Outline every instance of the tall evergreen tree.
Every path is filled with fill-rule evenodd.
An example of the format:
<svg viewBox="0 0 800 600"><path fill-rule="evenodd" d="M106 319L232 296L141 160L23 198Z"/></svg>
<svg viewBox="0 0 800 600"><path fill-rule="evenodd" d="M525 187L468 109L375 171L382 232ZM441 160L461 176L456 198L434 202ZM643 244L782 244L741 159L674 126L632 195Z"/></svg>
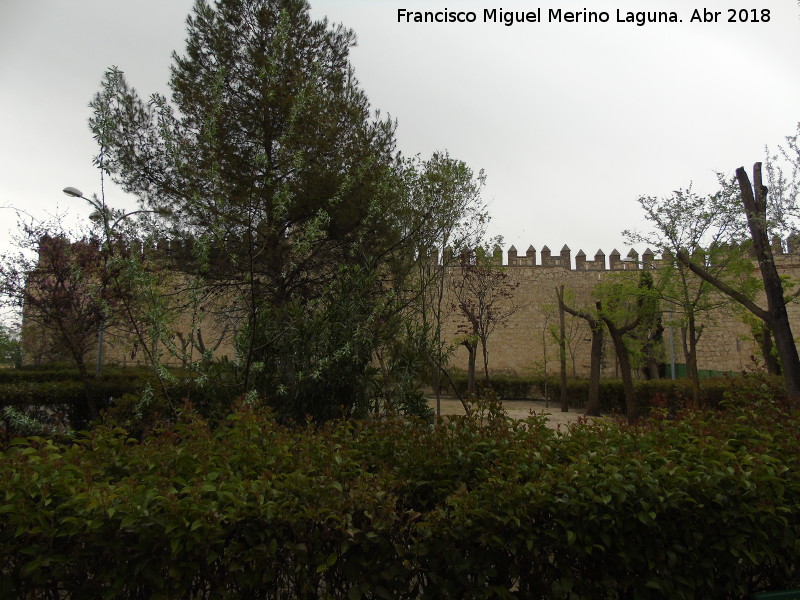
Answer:
<svg viewBox="0 0 800 600"><path fill-rule="evenodd" d="M348 57L356 37L350 29L311 18L306 0L219 0L213 4L198 0L188 21L186 54L174 55L169 98L157 94L143 102L118 68L109 69L92 104L94 115L89 123L101 148L100 165L127 191L137 195L144 207L170 213L173 234L201 240L195 247L207 250L184 268L201 272L206 281L232 298L229 309L238 311L242 325L253 335L241 345L245 388L249 386L251 368L259 351L255 328L265 310L321 297L344 263L355 264L367 258L371 265L384 263L402 244L402 171L394 147L394 122L371 113L368 100L357 84Z"/></svg>
<svg viewBox="0 0 800 600"><path fill-rule="evenodd" d="M186 55L174 57L171 81L172 101L155 94L148 103L142 102L118 69L110 69L93 103L95 114L90 124L103 150L104 167L127 189L152 208L171 210L174 227L182 232L208 236L227 257L227 273L252 270L271 286L268 294L278 302L319 273L320 268L345 257L355 241L380 243L380 234L386 234L395 163L393 122L371 119L367 98L357 85L347 57L355 38L353 32L341 26L332 27L325 21L312 21L304 0L221 0L214 6L199 0L190 19Z"/></svg>

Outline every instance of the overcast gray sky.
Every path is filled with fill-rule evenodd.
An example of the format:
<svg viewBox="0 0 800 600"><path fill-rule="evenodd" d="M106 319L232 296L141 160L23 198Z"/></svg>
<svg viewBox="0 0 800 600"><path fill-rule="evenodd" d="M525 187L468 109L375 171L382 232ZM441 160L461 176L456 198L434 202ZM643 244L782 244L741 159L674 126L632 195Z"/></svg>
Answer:
<svg viewBox="0 0 800 600"><path fill-rule="evenodd" d="M425 156L442 148L488 175L485 196L493 216L492 231L523 252L531 244L557 252L565 243L592 256L597 249L627 251L620 231L641 226L638 195L664 195L693 181L697 191L714 191L715 171L730 172L763 158L765 144L776 146L795 131L800 115L800 8L795 0L702 0L677 0L493 1L312 0L312 15L353 27L360 41L351 58L358 77L374 107L398 120L398 145L404 154ZM0 0L0 205L14 205L36 216L65 211L81 219L90 214L88 207L61 194L63 186L78 186L87 195L99 191L99 173L91 164L97 150L87 125L89 103L107 66L117 65L143 96L166 92L172 50L183 52L186 19L192 0ZM399 23L400 8L412 11L474 11L475 23ZM541 11L542 22L506 24L484 21L484 10ZM549 22L549 9L608 12L607 23ZM629 11L676 11L680 23L618 23ZM754 8L760 21L769 12L769 22L728 23L729 8ZM15 219L11 210L0 210L0 247L5 250ZM106 201L115 206L135 207L135 200L110 187ZM720 12L718 22L690 22L695 9Z"/></svg>

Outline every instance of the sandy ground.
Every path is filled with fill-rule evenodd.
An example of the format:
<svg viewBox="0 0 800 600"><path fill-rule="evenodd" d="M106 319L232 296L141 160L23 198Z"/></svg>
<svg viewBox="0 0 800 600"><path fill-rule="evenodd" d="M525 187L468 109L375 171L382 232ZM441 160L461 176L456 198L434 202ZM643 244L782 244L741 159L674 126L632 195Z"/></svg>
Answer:
<svg viewBox="0 0 800 600"><path fill-rule="evenodd" d="M548 426L555 428L560 424L568 424L576 421L585 414L583 409L571 409L565 413L560 411L560 407L552 404L547 405L546 401L507 400L502 403L511 418L523 419L529 416L533 410L536 414L546 414L548 418ZM464 415L464 409L460 401L450 398L441 398L441 409L442 415ZM429 399L429 404L435 411L436 405L434 399Z"/></svg>

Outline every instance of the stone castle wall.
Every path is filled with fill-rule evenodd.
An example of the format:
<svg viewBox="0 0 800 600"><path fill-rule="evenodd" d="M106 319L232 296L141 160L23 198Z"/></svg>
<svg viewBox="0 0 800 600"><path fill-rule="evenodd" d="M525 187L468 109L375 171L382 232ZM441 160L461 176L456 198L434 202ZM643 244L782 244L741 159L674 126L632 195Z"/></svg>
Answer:
<svg viewBox="0 0 800 600"><path fill-rule="evenodd" d="M559 372L558 343L550 331L558 328L556 288L562 285L572 296L571 304L577 307L590 307L594 305L593 290L597 284L644 269L658 268L661 263L648 248L639 256L633 249L625 256L614 250L607 256L599 249L590 260L581 250L573 257L567 245L555 256L546 245L538 253L531 245L522 257L513 245L507 252L505 262L499 248L493 255L494 260L518 285L512 300L517 309L505 325L498 326L489 339L489 364L491 372L524 375ZM741 309L721 308L705 319L698 351L699 369L740 372L754 366L753 357L760 356L748 327L741 319ZM233 357L234 322L223 308L201 305L195 307L195 340L199 328L206 348L214 349L214 355ZM567 316L568 372L580 376L588 376L590 361L590 332L584 320ZM126 365L144 362L144 354L128 336L112 328L107 331L103 362ZM54 359L45 351L46 339L36 333L36 328L23 326L23 346L26 363ZM184 348L187 360L198 359L199 351L190 345L194 318L188 313L175 319L178 334L171 342L173 350ZM774 250L779 270L793 281L800 281L800 252L774 244ZM677 365L685 363L679 331L668 328L664 333L663 363L669 364L671 345ZM457 343L463 318L453 306L452 296L444 302L450 308L444 330L445 341ZM177 292L187 284L182 276L174 274L164 279L166 293ZM607 339L604 367L604 376L614 376L616 371L615 359ZM467 366L467 352L463 346L457 346L450 365L465 370ZM796 332L800 332L800 304L794 303L789 306L790 320ZM449 277L459 277L460 267L448 267ZM181 359L173 356L167 362L180 365ZM445 262L451 263L452 254L445 251ZM482 358L478 355L478 374L482 368ZM670 343L670 333L674 333L674 343ZM95 360L90 354L88 362Z"/></svg>
<svg viewBox="0 0 800 600"><path fill-rule="evenodd" d="M648 248L640 257L633 249L624 258L615 249L607 258L600 249L590 261L582 250L572 258L570 249L565 245L556 256L545 245L538 256L532 245L522 257L512 245L503 264L502 254L495 252L494 259L519 285L514 294L513 302L518 308L505 326L498 326L489 339L489 366L491 372L524 375L547 373L554 374L559 371L559 352L557 339L549 332L558 328L556 288L562 285L573 294L571 304L577 307L590 307L594 305L593 290L598 283L642 269L658 268L662 263ZM750 330L741 317L743 309L732 306L717 309L699 322L705 326L698 347L698 368L704 370L740 372L755 367L760 353L754 344ZM566 315L566 329L568 344L568 373L588 377L590 363L590 345L591 333L585 321ZM775 259L781 274L796 282L800 281L800 253L783 251L782 246L774 245ZM676 365L685 363L680 330L666 326L663 336L663 363L669 365L671 347ZM458 339L458 327L464 318L455 310L450 311L445 329L445 339ZM615 376L616 362L607 338L603 370L605 376ZM465 370L467 366L467 350L459 345L451 362L453 366ZM790 319L795 331L800 331L800 304L794 303L788 307ZM451 276L458 277L460 267L452 267ZM479 354L478 375L483 371ZM758 304L767 306L762 296Z"/></svg>

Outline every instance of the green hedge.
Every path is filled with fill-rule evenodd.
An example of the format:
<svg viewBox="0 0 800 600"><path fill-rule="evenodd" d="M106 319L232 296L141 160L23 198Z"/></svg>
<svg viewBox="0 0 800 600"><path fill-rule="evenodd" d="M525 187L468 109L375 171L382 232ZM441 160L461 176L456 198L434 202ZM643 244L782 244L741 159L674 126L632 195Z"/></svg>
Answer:
<svg viewBox="0 0 800 600"><path fill-rule="evenodd" d="M84 386L81 382L68 380L64 381L5 383L0 385L0 406L13 406L18 408L33 405L54 406L58 405L71 404L79 399L84 393Z"/></svg>
<svg viewBox="0 0 800 600"><path fill-rule="evenodd" d="M81 381L81 376L75 369L43 370L7 369L2 369L0 372L0 385L24 383L37 383L59 381Z"/></svg>
<svg viewBox="0 0 800 600"><path fill-rule="evenodd" d="M60 381L82 381L81 375L75 366L51 365L47 366L25 367L17 369L0 369L0 384L27 383L36 383ZM110 366L105 366L102 373L103 379L120 379L135 380L148 374L147 370L139 367L125 368Z"/></svg>
<svg viewBox="0 0 800 600"><path fill-rule="evenodd" d="M634 380L634 388L639 406L646 412L649 408L665 408L674 412L691 406L692 393L690 379L660 379L656 380ZM557 376L535 377L500 375L491 378L489 386L498 397L509 400L532 400L546 398L554 404L560 403L560 384ZM703 407L718 408L727 395L743 380L741 376L707 378L702 381L700 403ZM621 379L602 379L600 386L601 412L624 414L626 407L623 385ZM567 379L567 392L571 408L585 408L589 394L589 379L571 379ZM764 378L765 385L769 385L771 393L778 395L785 394L784 382L779 378ZM466 377L460 374L452 377L461 395L466 393ZM479 387L485 387L484 382L478 382Z"/></svg>
<svg viewBox="0 0 800 600"><path fill-rule="evenodd" d="M241 388L230 379L213 372L203 386L199 386L186 372L174 368L168 386L169 402L164 397L160 384L152 372L142 367L125 368L106 366L100 379L92 377L88 383L88 392L102 410L108 410L110 419L131 424L137 423L141 432L163 417L170 418L174 417L174 408L187 399L204 415L218 420L228 413L235 398L241 395ZM87 391L76 368L57 365L44 367L4 371L6 377L0 376L0 440L16 435L44 434L65 428L56 424L77 422L73 417L77 405L85 398ZM143 403L142 391L149 387L154 395ZM7 409L13 409L13 418L9 418ZM38 430L31 419L39 423Z"/></svg>
<svg viewBox="0 0 800 600"><path fill-rule="evenodd" d="M54 406L71 405L85 396L86 388L82 382L68 381L34 382L25 382L10 384L0 384L0 406L13 406L19 408L30 406ZM100 401L101 405L109 400L137 390L140 386L136 380L120 379L106 379L92 380L88 385L89 393Z"/></svg>
<svg viewBox="0 0 800 600"><path fill-rule="evenodd" d="M649 599L744 598L759 590L800 586L800 418L767 403L754 410L734 407L723 413L695 413L691 419L650 421L637 427L598 422L573 427L568 434L549 430L539 417L517 422L498 417L482 424L468 418L453 418L433 426L396 419L334 424L319 430L282 428L265 412L239 409L213 431L197 417L186 412L174 427L136 443L121 430L102 426L76 445L57 444L41 439L20 440L0 456L0 598L322 598L333 599L644 598Z"/></svg>
<svg viewBox="0 0 800 600"><path fill-rule="evenodd" d="M17 381L0 383L0 440L7 443L11 436L64 432L73 427L77 421L75 412L86 396L87 389L82 382L70 378L63 380L27 380L23 378ZM129 374L111 376L90 380L87 391L97 402L100 407L107 408L113 400L141 389L142 385L138 378Z"/></svg>

